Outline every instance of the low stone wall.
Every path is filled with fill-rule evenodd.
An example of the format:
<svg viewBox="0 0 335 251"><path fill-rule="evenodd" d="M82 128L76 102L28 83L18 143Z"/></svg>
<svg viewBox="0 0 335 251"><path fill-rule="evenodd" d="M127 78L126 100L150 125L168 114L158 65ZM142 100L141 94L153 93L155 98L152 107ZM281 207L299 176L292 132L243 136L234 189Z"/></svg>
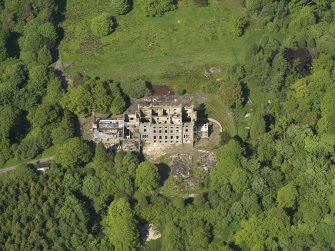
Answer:
<svg viewBox="0 0 335 251"><path fill-rule="evenodd" d="M221 134L223 131L222 125L220 124L221 123L216 120L212 118L208 118L208 122L209 121L218 125L220 129Z"/></svg>

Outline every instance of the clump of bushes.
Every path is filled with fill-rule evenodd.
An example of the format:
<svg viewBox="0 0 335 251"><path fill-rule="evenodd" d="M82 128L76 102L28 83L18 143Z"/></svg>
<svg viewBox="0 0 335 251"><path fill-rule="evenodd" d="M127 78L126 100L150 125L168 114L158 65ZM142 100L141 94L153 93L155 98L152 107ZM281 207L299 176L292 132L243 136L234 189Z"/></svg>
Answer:
<svg viewBox="0 0 335 251"><path fill-rule="evenodd" d="M234 35L239 37L243 35L245 31L246 28L248 27L249 23L248 19L245 17L236 17L238 18L234 18L232 24L232 32Z"/></svg>
<svg viewBox="0 0 335 251"><path fill-rule="evenodd" d="M106 36L110 34L114 31L114 27L115 25L112 16L106 13L104 13L92 19L91 24L91 29L94 34L98 36Z"/></svg>
<svg viewBox="0 0 335 251"><path fill-rule="evenodd" d="M176 2L175 4L174 0L143 0L141 1L142 9L146 15L146 16L150 16L152 17L157 16L161 16L165 13L176 9L177 7Z"/></svg>
<svg viewBox="0 0 335 251"><path fill-rule="evenodd" d="M130 79L126 81L122 84L122 89L124 93L133 98L140 98L145 96L149 96L151 93L151 92L148 87L147 81L141 78L136 78L138 79Z"/></svg>
<svg viewBox="0 0 335 251"><path fill-rule="evenodd" d="M129 0L111 0L111 5L112 13L116 15L123 15L130 11L130 5Z"/></svg>

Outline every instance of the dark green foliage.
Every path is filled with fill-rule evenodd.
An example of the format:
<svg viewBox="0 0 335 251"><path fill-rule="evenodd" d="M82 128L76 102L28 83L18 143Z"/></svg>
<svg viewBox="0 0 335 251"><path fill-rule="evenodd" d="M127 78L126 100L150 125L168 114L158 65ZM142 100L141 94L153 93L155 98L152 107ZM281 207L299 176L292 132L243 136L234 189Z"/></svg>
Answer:
<svg viewBox="0 0 335 251"><path fill-rule="evenodd" d="M90 115L92 111L117 114L122 113L127 105L125 94L135 98L148 95L144 80L137 79L121 84L89 78L84 75L76 75L65 89L46 66L51 62L50 52L54 50L58 36L55 29L60 7L56 1L26 1L6 0L0 2L2 29L0 36L0 165L15 157L17 161L30 160L54 144L55 159L47 173L38 173L24 165L0 177L0 250L202 250L334 250L335 221L334 164L335 147L334 58L334 15L331 1L270 1L246 0L245 5L251 28L262 28L266 33L255 46L251 44L245 60L237 53L238 64L230 65L228 61L216 62L225 66L223 81L209 87L201 83L204 89L232 108L229 113L239 129L250 126L250 138L230 135L217 150L217 165L211 169L200 189L184 190L178 186L181 179L168 178L167 183L171 181L173 196L160 186L156 166L148 162L141 163L137 155L127 152L112 152L100 144L96 144L93 162L90 146L75 136L76 115ZM134 4L134 9L144 7L148 15L160 15L176 7L172 1L148 1L144 5ZM163 236L158 240L146 242L140 236L142 227L153 223ZM239 32L246 27L237 18L236 27ZM200 171L192 168L188 183L192 185L194 172ZM271 35L273 31L280 31L274 39ZM222 124L227 135L229 126ZM245 104L247 95L253 101ZM251 118L245 118L245 112L251 113ZM123 29L129 24L120 22ZM219 18L214 10L212 18ZM216 112L226 114L218 108ZM20 47L15 48L18 39Z"/></svg>
<svg viewBox="0 0 335 251"><path fill-rule="evenodd" d="M152 17L165 15L163 14L167 12L170 11L171 11L177 8L173 0L142 0L140 1L142 9L146 16L150 16Z"/></svg>
<svg viewBox="0 0 335 251"><path fill-rule="evenodd" d="M113 21L112 16L106 13L104 13L92 19L91 24L91 28L93 33L98 36L106 36L110 34L111 34L114 29L114 25Z"/></svg>
<svg viewBox="0 0 335 251"><path fill-rule="evenodd" d="M52 59L50 52L50 49L54 47L56 42L57 36L56 30L53 24L49 22L44 23L37 19L32 19L27 25L24 30L23 35L20 39L19 43L21 51L20 55L23 60L28 61L35 61L37 56L39 62L46 65L50 63Z"/></svg>
<svg viewBox="0 0 335 251"><path fill-rule="evenodd" d="M59 211L56 217L59 223L60 243L56 244L61 245L68 249L72 247L79 247L83 245L87 245L87 236L88 234L87 229L88 217L88 213L85 208L81 201L79 201L74 195L70 195L65 198L63 206L59 210Z"/></svg>
<svg viewBox="0 0 335 251"><path fill-rule="evenodd" d="M21 166L7 177L0 180L1 188L1 200L0 215L1 221L6 223L2 225L0 232L0 247L7 250L16 249L53 249L60 246L64 250L71 250L87 246L92 239L88 233L87 224L89 216L82 202L73 195L64 193L61 189L63 181L63 174L55 170L51 170L47 175L38 176L25 166ZM9 218L14 220L15 224L10 224Z"/></svg>
<svg viewBox="0 0 335 251"><path fill-rule="evenodd" d="M42 47L38 53L37 61L41 64L45 65L49 65L52 61L52 58L50 50L45 46L43 47Z"/></svg>
<svg viewBox="0 0 335 251"><path fill-rule="evenodd" d="M7 55L7 48L6 46L7 42L7 35L1 28L0 31L0 62L6 59Z"/></svg>
<svg viewBox="0 0 335 251"><path fill-rule="evenodd" d="M52 105L44 104L43 104L38 107L28 116L32 123L34 127L44 127L48 125L53 124L58 122L61 116L61 112L60 107Z"/></svg>
<svg viewBox="0 0 335 251"><path fill-rule="evenodd" d="M111 84L110 87L112 99L110 110L114 115L120 114L125 111L127 103L126 105L126 103L125 98L122 92L119 84Z"/></svg>
<svg viewBox="0 0 335 251"><path fill-rule="evenodd" d="M226 105L229 107L234 107L239 106L242 104L243 100L243 94L241 84L237 81L228 81L230 82L226 82L222 83L220 88L218 92L219 92L221 97Z"/></svg>
<svg viewBox="0 0 335 251"><path fill-rule="evenodd" d="M90 115L92 111L100 112L105 113L111 112L114 114L121 114L125 109L127 104L126 103L125 97L122 92L119 84L110 83L103 81L92 79L85 79L81 84L69 86L68 91L61 101L62 106L67 109L78 115L82 115L86 116Z"/></svg>
<svg viewBox="0 0 335 251"><path fill-rule="evenodd" d="M130 11L130 5L129 0L111 0L111 4L112 14L121 15L123 15Z"/></svg>
<svg viewBox="0 0 335 251"><path fill-rule="evenodd" d="M153 164L149 162L142 162L138 167L136 171L136 174L135 183L138 188L139 191L145 194L153 191L158 188L159 176L157 167Z"/></svg>
<svg viewBox="0 0 335 251"><path fill-rule="evenodd" d="M232 32L234 35L239 37L243 35L247 27L249 22L248 21L246 17L237 17L233 19L232 24Z"/></svg>
<svg viewBox="0 0 335 251"><path fill-rule="evenodd" d="M86 176L83 182L83 194L90 198L90 199L94 199L94 198L98 197L99 194L101 189L101 185L99 179L93 176Z"/></svg>
<svg viewBox="0 0 335 251"><path fill-rule="evenodd" d="M124 93L133 98L139 98L150 95L150 91L147 85L147 81L143 80L145 79L130 79L124 82L121 86Z"/></svg>
<svg viewBox="0 0 335 251"><path fill-rule="evenodd" d="M11 144L18 142L22 133L22 129L19 125L23 123L20 117L22 116L19 111L13 109L12 107L8 106L2 106L0 110L0 117L2 118L0 121L0 162L2 164L10 158L12 157L13 153L11 148Z"/></svg>
<svg viewBox="0 0 335 251"><path fill-rule="evenodd" d="M111 203L108 209L108 213L105 219L104 225L105 225L104 231L113 246L117 250L134 250L138 247L139 243L139 237L138 233L136 229L136 222L132 211L129 204L126 200L121 198L116 200Z"/></svg>
<svg viewBox="0 0 335 251"><path fill-rule="evenodd" d="M213 187L219 187L223 185L223 184L227 184L230 177L234 171L235 170L239 167L245 151L246 150L241 147L240 143L235 140L230 140L227 144L222 147L219 148L217 153L218 163L218 167L211 172L211 182Z"/></svg>
<svg viewBox="0 0 335 251"><path fill-rule="evenodd" d="M62 119L56 128L54 128L52 132L52 136L53 144L60 144L65 142L66 140L75 136L75 124L74 117L71 113L67 112L66 111Z"/></svg>
<svg viewBox="0 0 335 251"><path fill-rule="evenodd" d="M179 227L172 223L165 225L164 234L164 236L162 241L165 248L170 251L175 250L181 251L186 249L185 248L183 242L182 243L181 231L179 228Z"/></svg>
<svg viewBox="0 0 335 251"><path fill-rule="evenodd" d="M58 147L57 152L55 158L57 163L61 165L62 167L67 168L73 168L83 166L83 164L87 163L91 158L91 152L89 146L80 139L75 137L75 138L68 139L68 140L64 142L64 144Z"/></svg>

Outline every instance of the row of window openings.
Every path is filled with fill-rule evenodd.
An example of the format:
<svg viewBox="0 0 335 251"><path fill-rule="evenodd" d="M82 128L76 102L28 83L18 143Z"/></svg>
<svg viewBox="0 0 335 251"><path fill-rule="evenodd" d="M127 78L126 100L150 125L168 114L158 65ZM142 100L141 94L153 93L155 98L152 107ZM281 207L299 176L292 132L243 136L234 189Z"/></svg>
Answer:
<svg viewBox="0 0 335 251"><path fill-rule="evenodd" d="M148 137L148 135L143 135L142 137L143 139L147 139ZM184 135L184 139L189 138L190 138L190 135ZM158 140L159 138L160 140L164 138L162 136L158 136ZM171 141L172 140L174 139L174 136L170 136ZM153 136L153 139L156 140L157 138L157 136ZM179 137L180 136L176 136L175 139L177 139L178 141ZM166 141L168 138L168 136L165 136Z"/></svg>
<svg viewBox="0 0 335 251"><path fill-rule="evenodd" d="M170 141L171 144L176 143L181 143L179 142ZM164 140L164 143L168 143L167 139L165 142ZM157 143L156 139L155 141L154 139L154 143ZM159 143L163 143L163 141L159 141Z"/></svg>
<svg viewBox="0 0 335 251"><path fill-rule="evenodd" d="M156 138L157 140L157 136L153 136L153 139L156 140ZM170 136L171 141L173 138L174 140L174 136ZM176 136L175 139L179 139L179 136ZM161 139L162 139L162 136L159 136L158 138ZM168 139L168 136L165 136L165 139ZM142 137L146 136L148 135L145 135Z"/></svg>
<svg viewBox="0 0 335 251"><path fill-rule="evenodd" d="M157 133L157 131L155 130L153 130L153 133ZM147 129L144 128L144 132L147 132ZM172 131L171 129L170 133L174 133L173 129ZM179 133L179 130L174 131L177 133ZM188 132L188 129L185 129L185 132ZM162 130L159 130L159 133L162 133ZM168 130L165 130L165 133L168 133Z"/></svg>
<svg viewBox="0 0 335 251"><path fill-rule="evenodd" d="M186 125L183 127L187 128L190 126ZM159 125L158 129L162 129L161 125L160 127ZM143 127L146 128L148 126L144 125ZM158 128L154 126L153 128L155 129ZM179 129L179 127L176 127L176 129ZM145 130L147 129L143 129Z"/></svg>

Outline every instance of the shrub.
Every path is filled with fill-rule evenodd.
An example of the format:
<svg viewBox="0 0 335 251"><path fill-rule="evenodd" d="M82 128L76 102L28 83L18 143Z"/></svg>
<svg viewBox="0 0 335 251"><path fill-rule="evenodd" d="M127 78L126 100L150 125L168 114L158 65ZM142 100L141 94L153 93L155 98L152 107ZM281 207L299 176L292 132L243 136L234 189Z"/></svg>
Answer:
<svg viewBox="0 0 335 251"><path fill-rule="evenodd" d="M112 0L111 3L111 5L112 13L118 15L123 15L130 11L130 5L128 0Z"/></svg>
<svg viewBox="0 0 335 251"><path fill-rule="evenodd" d="M114 29L114 23L111 15L107 14L108 13L104 13L92 19L91 24L91 28L94 34L98 36L106 36L110 34L111 34Z"/></svg>
<svg viewBox="0 0 335 251"><path fill-rule="evenodd" d="M226 82L222 83L220 88L218 92L223 101L227 106L232 107L240 106L242 104L243 98L243 94L241 84L237 81L233 81L229 82Z"/></svg>
<svg viewBox="0 0 335 251"><path fill-rule="evenodd" d="M142 8L146 15L147 16L161 16L165 13L169 11L175 10L177 7L174 2L173 0L142 0Z"/></svg>
<svg viewBox="0 0 335 251"><path fill-rule="evenodd" d="M243 35L249 23L246 17L238 17L233 20L232 29L233 34L239 37Z"/></svg>
<svg viewBox="0 0 335 251"><path fill-rule="evenodd" d="M145 96L149 96L151 94L150 91L147 86L147 82L143 79L130 79L128 80L122 84L122 89L124 93L133 98L140 98Z"/></svg>

